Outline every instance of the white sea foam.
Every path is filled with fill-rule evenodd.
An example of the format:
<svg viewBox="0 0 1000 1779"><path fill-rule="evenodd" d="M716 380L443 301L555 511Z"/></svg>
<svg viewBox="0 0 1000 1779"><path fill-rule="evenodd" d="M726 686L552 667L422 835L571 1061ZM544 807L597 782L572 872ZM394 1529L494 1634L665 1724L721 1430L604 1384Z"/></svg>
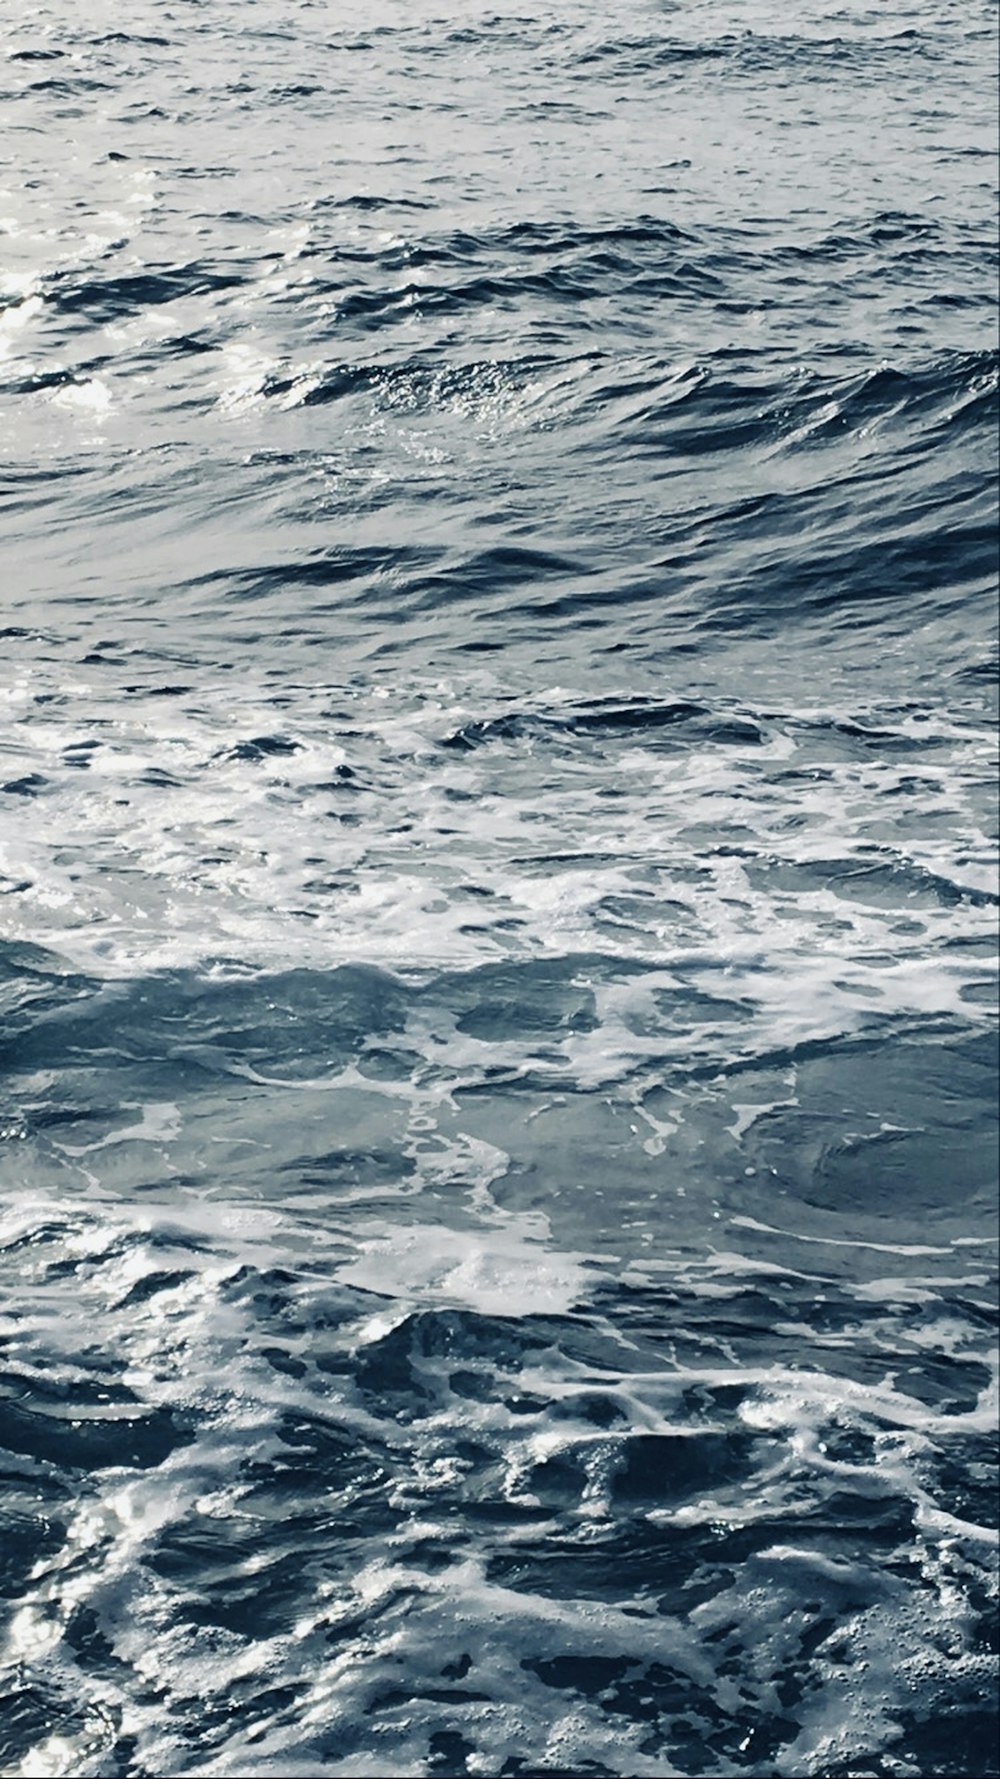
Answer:
<svg viewBox="0 0 1000 1779"><path fill-rule="evenodd" d="M343 1281L406 1302L440 1305L458 1302L485 1314L520 1316L527 1314L566 1312L588 1292L589 1282L577 1257L553 1252L545 1243L546 1230L530 1219L512 1220L479 1233L417 1225L359 1241L360 1257L338 1272ZM528 1223L528 1235L518 1224Z"/></svg>

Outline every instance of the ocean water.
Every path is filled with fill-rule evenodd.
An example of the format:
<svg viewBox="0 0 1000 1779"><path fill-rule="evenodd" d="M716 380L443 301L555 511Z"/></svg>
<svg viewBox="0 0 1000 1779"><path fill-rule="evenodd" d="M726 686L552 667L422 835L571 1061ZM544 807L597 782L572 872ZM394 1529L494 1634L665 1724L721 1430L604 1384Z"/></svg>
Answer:
<svg viewBox="0 0 1000 1779"><path fill-rule="evenodd" d="M5 12L1 104L0 1267L0 1772L19 1776L818 1775L825 1779L997 1773L996 1369L996 17L986 0L887 3L524 0L195 0L13 4Z"/></svg>

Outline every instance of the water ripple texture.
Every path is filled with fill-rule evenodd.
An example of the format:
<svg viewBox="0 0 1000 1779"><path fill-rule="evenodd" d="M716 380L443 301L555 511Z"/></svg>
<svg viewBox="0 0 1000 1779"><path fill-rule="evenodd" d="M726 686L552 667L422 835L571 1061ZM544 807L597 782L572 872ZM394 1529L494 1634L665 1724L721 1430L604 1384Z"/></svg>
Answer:
<svg viewBox="0 0 1000 1779"><path fill-rule="evenodd" d="M562 0L542 14L501 0L223 0L11 6L0 57L0 524L0 1772L35 1779L452 1779L995 1776L997 1659L997 463L996 12L985 5Z"/></svg>

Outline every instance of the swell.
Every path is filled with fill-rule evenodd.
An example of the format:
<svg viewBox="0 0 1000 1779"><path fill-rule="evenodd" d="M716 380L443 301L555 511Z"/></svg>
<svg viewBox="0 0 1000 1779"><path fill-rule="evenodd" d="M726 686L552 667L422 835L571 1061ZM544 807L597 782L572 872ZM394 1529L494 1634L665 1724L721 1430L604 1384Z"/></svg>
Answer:
<svg viewBox="0 0 1000 1779"><path fill-rule="evenodd" d="M350 339L414 320L412 312L472 317L497 305L557 315L569 305L617 298L635 321L655 302L698 306L717 318L761 308L765 293L784 309L816 304L816 279L829 279L825 301L843 307L866 296L916 307L920 302L976 307L982 298L956 286L976 277L990 287L996 236L950 213L930 217L904 211L883 211L814 233L796 222L781 230L744 223L713 226L641 211L629 219L558 216L495 222L489 227L425 228L413 235L405 225L428 204L404 199L390 207L399 232L375 232L385 201L367 195L331 196L309 202L300 215L310 237L296 251L297 280L279 301L310 314L325 297L333 303L334 326ZM210 218L236 238L228 249L220 242L212 257L125 271L116 260L122 240L91 267L53 270L41 283L49 323L60 317L99 326L159 307L240 289L266 300L268 280L281 265L282 253L246 252L246 233L258 234L262 219L238 210ZM374 214L346 235L336 219L346 205Z"/></svg>
<svg viewBox="0 0 1000 1779"><path fill-rule="evenodd" d="M672 510L645 544L636 538L625 555L587 519L591 535L586 552L544 539L533 524L517 543L338 545L311 554L234 569L221 566L175 590L197 612L210 601L294 601L307 631L327 613L350 611L363 626L465 609L489 626L585 619L610 627L660 611L667 622L694 624L706 634L767 635L782 627L832 621L902 630L954 609L983 610L995 575L996 354L957 354L909 371L886 368L839 377L806 376L790 389L754 374L738 379L699 365L682 376L650 367L623 384L620 366L585 359L553 392L564 449L594 472L598 465L643 465L642 474L671 484ZM424 423L462 403L514 402L553 369L537 359L511 365L466 365L445 373L420 364L342 369L314 376L304 403L365 403L405 424ZM755 476L780 485L735 501L721 496L725 463L752 465ZM545 396L536 419L528 406L521 436L525 463L545 448ZM294 382L277 378L273 389L286 397ZM487 452L480 473L493 469Z"/></svg>
<svg viewBox="0 0 1000 1779"><path fill-rule="evenodd" d="M718 69L728 80L779 75L805 83L826 80L835 67L841 76L863 81L906 77L913 65L913 78L926 77L926 64L941 59L940 44L933 35L910 27L876 36L866 32L864 36L770 33L750 29L700 41L647 35L611 36L570 53L567 67L592 79L594 72L632 79L699 76L703 69L709 78Z"/></svg>

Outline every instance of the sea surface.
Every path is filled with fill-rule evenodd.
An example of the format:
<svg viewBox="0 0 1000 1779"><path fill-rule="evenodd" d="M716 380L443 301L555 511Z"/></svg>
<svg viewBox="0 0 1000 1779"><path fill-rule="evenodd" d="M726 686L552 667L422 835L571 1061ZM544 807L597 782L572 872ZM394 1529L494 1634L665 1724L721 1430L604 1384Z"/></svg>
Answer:
<svg viewBox="0 0 1000 1779"><path fill-rule="evenodd" d="M13 1776L584 1776L765 1775L873 1779L997 1773L996 1373L996 9L982 0L856 2L465 0L8 0L0 52L0 1340L0 1772Z"/></svg>

